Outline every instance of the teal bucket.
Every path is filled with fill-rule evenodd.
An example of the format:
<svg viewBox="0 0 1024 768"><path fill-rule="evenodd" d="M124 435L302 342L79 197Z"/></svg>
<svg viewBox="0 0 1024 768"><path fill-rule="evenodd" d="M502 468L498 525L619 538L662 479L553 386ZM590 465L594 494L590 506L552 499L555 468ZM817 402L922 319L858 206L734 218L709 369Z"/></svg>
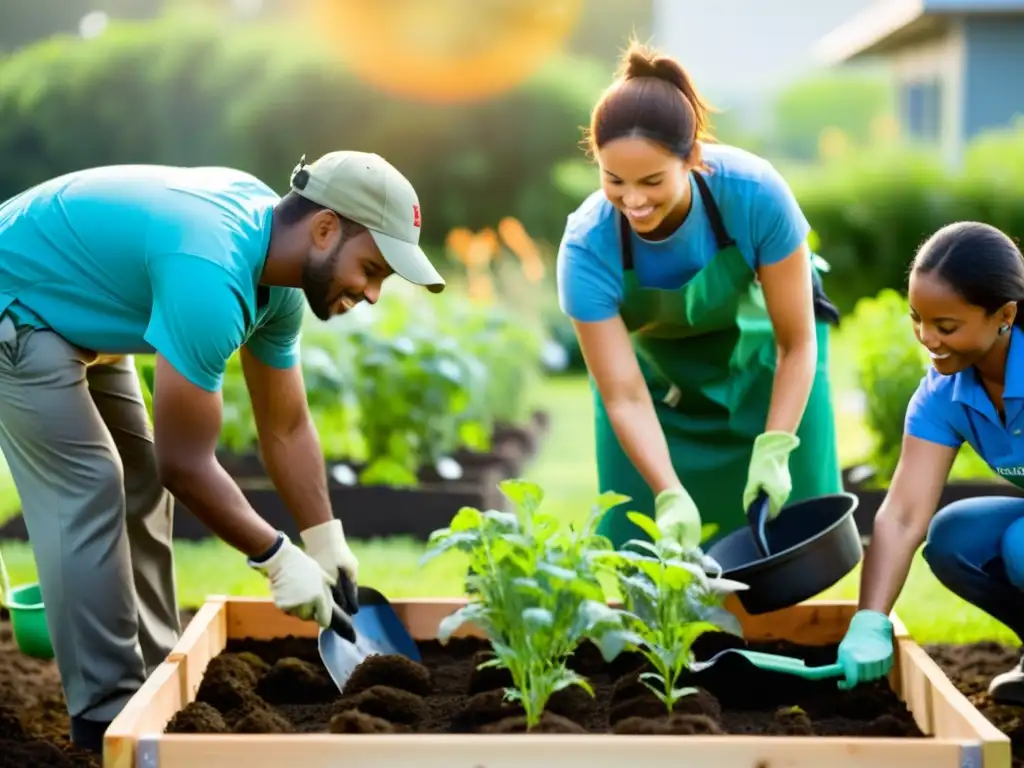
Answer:
<svg viewBox="0 0 1024 768"><path fill-rule="evenodd" d="M46 621L46 616L40 588L37 582L11 588L2 557L0 557L0 603L6 607L10 614L12 630L16 645L21 652L32 657L47 660L52 659L54 654Z"/></svg>

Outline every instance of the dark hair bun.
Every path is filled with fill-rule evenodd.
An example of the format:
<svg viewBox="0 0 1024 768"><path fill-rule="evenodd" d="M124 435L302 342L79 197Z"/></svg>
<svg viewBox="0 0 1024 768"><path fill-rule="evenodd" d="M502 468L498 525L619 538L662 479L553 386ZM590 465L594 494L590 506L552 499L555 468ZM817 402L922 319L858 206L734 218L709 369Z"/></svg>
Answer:
<svg viewBox="0 0 1024 768"><path fill-rule="evenodd" d="M688 82L686 74L680 65L672 58L661 55L637 42L633 42L625 54L621 62L619 74L622 79L627 80L646 77L664 80L671 83L680 90L684 92L688 90Z"/></svg>

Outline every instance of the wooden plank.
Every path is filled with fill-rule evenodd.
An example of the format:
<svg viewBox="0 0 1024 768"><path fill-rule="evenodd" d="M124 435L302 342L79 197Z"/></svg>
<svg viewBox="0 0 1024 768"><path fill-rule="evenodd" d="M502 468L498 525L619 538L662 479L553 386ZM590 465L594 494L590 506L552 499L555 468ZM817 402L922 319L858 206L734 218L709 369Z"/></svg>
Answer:
<svg viewBox="0 0 1024 768"><path fill-rule="evenodd" d="M212 598L203 605L190 622L169 655L167 660L179 660L183 667L183 683L182 700L188 702L194 700L197 690L210 661L224 649L227 641L227 610L226 599Z"/></svg>
<svg viewBox="0 0 1024 768"><path fill-rule="evenodd" d="M157 768L218 768L229 765L300 765L304 768L444 768L460 767L521 768L531 763L562 768L621 768L632 764L650 768L722 768L735 766L773 768L823 768L960 768L960 745L954 742L889 738L858 739L772 736L679 736L555 735L424 735L420 736L303 734L299 735L224 736L174 735L159 739Z"/></svg>
<svg viewBox="0 0 1024 768"><path fill-rule="evenodd" d="M901 689L897 691L906 702L921 730L925 733L948 739L957 739L980 743L983 755L983 766L1009 766L1011 762L1011 740L981 714L955 686L925 650L908 638L900 638L897 653L901 668Z"/></svg>
<svg viewBox="0 0 1024 768"><path fill-rule="evenodd" d="M749 615L731 595L725 606L735 613L750 640L790 640L812 645L837 643L841 640L856 609L856 601L809 601L782 611L761 615ZM317 625L289 617L275 607L271 601L259 598L228 598L228 637L233 638L250 637L262 639L291 635L299 637L316 637ZM432 640L442 619L466 604L466 598L426 598L395 601L392 606L415 640ZM483 634L475 626L463 625L452 637L479 637ZM905 629L897 617L901 631L905 634Z"/></svg>
<svg viewBox="0 0 1024 768"><path fill-rule="evenodd" d="M148 733L162 732L167 722L188 703L182 699L184 674L183 668L178 660L167 660L157 667L106 730L103 741L103 768L135 768L135 746L139 736Z"/></svg>
<svg viewBox="0 0 1024 768"><path fill-rule="evenodd" d="M303 768L336 768L342 758L347 768L376 768L411 764L510 767L534 759L576 766L613 765L619 768L624 761L643 761L645 768L678 765L680 749L685 742L687 766L745 765L842 768L870 763L875 768L961 768L963 744L980 744L985 768L1001 768L1009 763L1009 740L972 707L921 648L915 644L896 615L892 616L899 649L890 682L898 695L905 700L928 739L751 736L671 737L599 735L579 736L531 735L455 735L435 734L382 736L314 734L292 735L162 735L166 721L193 696L208 662L232 638L316 637L316 623L290 618L266 599L216 597L201 610L170 656L179 688L171 704L141 691L131 704L147 709L144 729L132 722L122 735L121 754L130 736L155 735L159 766L199 768L251 762L259 764L302 761ZM750 640L790 640L811 645L840 642L856 609L855 601L811 601L767 615L751 616L735 601L728 606L736 613ZM467 602L464 598L400 600L392 604L416 640L432 639L441 620ZM464 627L457 635L481 635L475 627ZM133 763L121 761L104 768L134 768Z"/></svg>
<svg viewBox="0 0 1024 768"><path fill-rule="evenodd" d="M250 637L256 639L268 639L291 636L317 638L319 627L314 621L306 621L290 616L277 608L271 600L260 598L238 598L232 597L227 600L226 628L227 638L237 638Z"/></svg>

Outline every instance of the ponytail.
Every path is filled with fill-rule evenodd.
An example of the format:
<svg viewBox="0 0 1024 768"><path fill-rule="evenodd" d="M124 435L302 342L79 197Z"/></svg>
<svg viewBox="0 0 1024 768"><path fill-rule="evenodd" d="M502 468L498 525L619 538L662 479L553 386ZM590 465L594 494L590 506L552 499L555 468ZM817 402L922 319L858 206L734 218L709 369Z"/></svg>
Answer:
<svg viewBox="0 0 1024 768"><path fill-rule="evenodd" d="M633 40L624 55L616 72L616 78L593 109L587 138L590 151L595 154L600 147L615 139L627 136L642 136L656 142L683 159L691 159L699 141L712 141L709 116L712 108L699 94L686 71L678 62Z"/></svg>

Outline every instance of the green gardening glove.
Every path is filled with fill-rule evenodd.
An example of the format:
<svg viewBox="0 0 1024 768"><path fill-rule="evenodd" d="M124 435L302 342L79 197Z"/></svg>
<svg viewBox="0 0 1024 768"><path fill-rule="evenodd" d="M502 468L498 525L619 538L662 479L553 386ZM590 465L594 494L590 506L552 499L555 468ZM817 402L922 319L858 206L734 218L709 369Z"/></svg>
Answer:
<svg viewBox="0 0 1024 768"><path fill-rule="evenodd" d="M700 546L702 525L699 512L692 498L681 485L675 488L667 489L658 494L655 500L655 517L656 523L663 536L677 540L686 550Z"/></svg>
<svg viewBox="0 0 1024 768"><path fill-rule="evenodd" d="M838 649L837 662L842 665L844 677L838 684L839 689L848 690L863 682L869 682L886 676L892 667L894 651L893 630L890 619L883 613L870 610L859 610L852 619L847 632Z"/></svg>
<svg viewBox="0 0 1024 768"><path fill-rule="evenodd" d="M755 439L743 496L743 509L748 510L761 489L767 494L769 501L769 519L775 519L787 501L792 489L792 485L788 464L789 454L799 446L801 440L793 434L781 431L770 431L761 434Z"/></svg>

